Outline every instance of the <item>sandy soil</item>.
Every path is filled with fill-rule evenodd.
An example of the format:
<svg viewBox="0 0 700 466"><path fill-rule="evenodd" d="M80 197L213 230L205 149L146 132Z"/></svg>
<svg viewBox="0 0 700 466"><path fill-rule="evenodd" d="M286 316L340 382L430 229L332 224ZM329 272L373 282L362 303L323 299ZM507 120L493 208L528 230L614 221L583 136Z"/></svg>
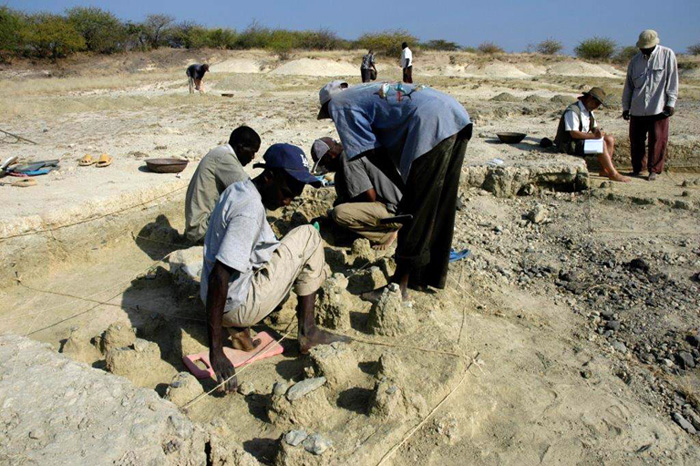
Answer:
<svg viewBox="0 0 700 466"><path fill-rule="evenodd" d="M622 85L621 72L614 67L556 58L505 55L492 62L469 54L425 54L416 57L417 80L451 93L462 102L476 121L475 137L469 145L454 247L468 247L473 255L452 267L448 289L411 296L418 326L400 337L375 336L366 326L371 307L350 296L344 309L350 326L336 330L356 338L348 347L357 363L347 380L331 382L292 405L271 395L274 382L298 382L318 373L314 360L298 356L294 333L283 342L285 353L250 367L239 379L254 386L246 396L207 397L185 412L194 421L227 429L230 438L265 464L376 464L417 425L426 421L388 460L390 465L417 462L428 464L697 464L700 459L699 436L686 433L672 416L700 413L700 369L682 366L678 355L694 348L685 338L698 330L700 251L698 169L700 82L684 75L678 110L671 127L670 171L653 184L641 179L620 186L591 175L589 192L559 193L537 188L528 196L497 197L470 184L471 172L495 157L514 167L547 164L568 169L582 162L540 150L539 139L553 136L561 109L585 88L599 84L618 96ZM343 62L341 53L300 54L283 63L263 52L214 52L205 57L214 64L205 95L188 96L181 66L198 58L181 54L132 57L128 66L103 60L94 73L78 62L61 78L40 78L42 70L30 67L0 70L9 90L0 100L9 117L3 128L39 142L36 146L5 139L0 146L0 158L17 154L28 160L62 158L61 170L39 178L37 187L17 189L0 179L2 239L6 270L22 272L23 282L2 289L0 330L29 336L62 350L70 337L84 345L71 355L100 369L107 367L105 356L88 342L115 321L127 322L160 348L160 358L126 377L164 396L174 375L185 370L180 357L206 348L202 305L188 287L175 287L162 257L181 246L177 233L183 227L182 191L202 154L224 140L235 125L250 124L263 136L263 148L282 140L308 148L315 137L335 134L332 124L315 120L317 90L336 72L357 83L356 62ZM352 254L352 239L321 221L332 271L351 277L347 292L356 294L386 278L380 270L361 266L371 263L390 270L391 260ZM305 193L303 201L272 215L280 232L319 216L333 199L329 190ZM333 442L331 451L317 457L278 441L287 431L301 428L321 434ZM181 156L192 161L180 177L143 171L145 157ZM615 105L598 113L600 122L619 142L618 164L626 164L625 125ZM258 328L282 336L293 315L290 302ZM105 152L115 157L113 165L103 169L77 167L79 156ZM494 133L505 130L529 133L523 143L511 147L497 142ZM398 79L399 71L390 60L381 60L380 77ZM42 230L43 253L34 255L30 235ZM381 398L386 383L396 385L401 400ZM628 265L640 257L650 266L643 274ZM533 208L546 212L540 222L526 220ZM149 71L119 74L118 66ZM200 390L213 388L213 381L204 381ZM610 332L610 320L622 323Z"/></svg>

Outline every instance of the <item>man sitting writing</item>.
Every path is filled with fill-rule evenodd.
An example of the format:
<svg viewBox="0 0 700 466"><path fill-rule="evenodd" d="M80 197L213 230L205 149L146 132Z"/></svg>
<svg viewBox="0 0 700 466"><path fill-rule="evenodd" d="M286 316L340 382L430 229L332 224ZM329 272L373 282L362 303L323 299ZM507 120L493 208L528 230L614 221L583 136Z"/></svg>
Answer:
<svg viewBox="0 0 700 466"><path fill-rule="evenodd" d="M612 162L614 147L614 140L613 136L603 133L598 127L593 111L603 104L606 95L602 88L595 87L578 98L577 102L570 105L566 108L560 119L555 139L555 143L560 151L571 155L584 156L585 140L604 139L603 152L598 155L598 160L602 168L599 176L605 176L614 181L627 182L631 180L619 174Z"/></svg>
<svg viewBox="0 0 700 466"><path fill-rule="evenodd" d="M309 173L305 155L300 148L286 144L275 144L268 149L264 156L264 172L253 180L247 179L233 183L223 192L212 214L204 244L204 261L201 279L201 297L206 306L211 364L220 384L225 380L224 391L236 390L235 368L223 353L223 328L228 330L235 348L250 351L260 343L251 339L249 328L262 320L276 308L292 289L298 297L297 310L299 344L302 353L306 353L311 347L336 341L347 341L345 337L336 336L315 327L314 308L316 293L328 275L320 233L310 225L294 228L279 242L266 219L266 208L273 210L290 204L294 198L302 194L305 184L315 184L319 181Z"/></svg>

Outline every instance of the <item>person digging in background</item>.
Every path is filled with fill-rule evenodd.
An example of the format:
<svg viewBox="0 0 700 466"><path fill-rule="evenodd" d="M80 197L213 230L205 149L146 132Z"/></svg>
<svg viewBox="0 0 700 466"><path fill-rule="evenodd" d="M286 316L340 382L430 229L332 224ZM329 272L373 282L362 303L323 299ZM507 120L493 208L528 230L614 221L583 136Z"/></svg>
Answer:
<svg viewBox="0 0 700 466"><path fill-rule="evenodd" d="M186 74L188 78L189 92L191 94L193 94L195 89L201 93L204 93L203 79L205 74L209 71L209 65L205 63L206 64L193 64L188 67L186 71Z"/></svg>
<svg viewBox="0 0 700 466"><path fill-rule="evenodd" d="M315 140L310 151L315 164L313 170L315 175L330 172L335 172L335 187L337 198L331 216L338 225L354 232L368 239L375 244L374 248L382 250L391 246L396 239L400 225L379 223L381 219L389 218L396 214L402 195L403 181L390 159L385 155L378 152L361 156L348 160L343 151L343 145L328 137Z"/></svg>
<svg viewBox="0 0 700 466"><path fill-rule="evenodd" d="M613 181L624 182L630 182L629 178L620 175L613 165L614 139L612 135L606 134L599 129L593 111L604 104L606 94L602 88L594 87L589 91L584 93L577 101L566 108L560 119L555 139L555 143L560 151L572 155L584 157L585 140L603 139L603 153L596 155L602 168L599 176L606 176Z"/></svg>
<svg viewBox="0 0 700 466"><path fill-rule="evenodd" d="M367 54L363 56L361 67L361 78L363 83L367 83L373 81L372 72L374 72L374 79L376 79L377 71L375 64L375 59L374 55L373 50L370 49Z"/></svg>
<svg viewBox="0 0 700 466"><path fill-rule="evenodd" d="M676 56L671 49L661 46L657 32L653 30L645 30L640 35L636 45L641 50L629 62L622 98L623 118L630 121L629 127L630 151L634 177L649 169L648 181L653 181L663 170L668 140L670 116L673 116L678 95L678 70ZM645 151L645 141L648 147Z"/></svg>
<svg viewBox="0 0 700 466"><path fill-rule="evenodd" d="M391 282L398 283L404 299L408 298L407 287L423 291L429 286L445 288L454 227L459 181L468 141L472 134L472 126L468 113L460 103L450 96L429 88L402 84L381 83L343 88L337 80L323 87L319 94L321 108L317 118L331 118L341 139L347 158L352 159L377 153L384 154L397 167L405 185L404 194L398 206L398 214L412 216L412 220L399 229L395 256L397 267ZM362 295L366 300L377 301L382 293L382 289Z"/></svg>
<svg viewBox="0 0 700 466"><path fill-rule="evenodd" d="M266 218L266 209L274 210L290 204L294 198L300 196L306 184L318 185L318 179L309 173L306 157L300 148L286 144L274 144L264 154L264 172L252 180L247 179L233 183L222 194L212 214L204 244L204 259L200 287L201 299L205 302L208 322L210 361L219 383L230 378L223 388L225 392L235 390L237 384L234 367L223 353L223 328L229 331L234 348L249 351L253 350L260 342L251 338L249 328L262 320L282 303L292 289L298 297L297 308L298 335L301 352L306 353L316 345L349 340L345 337L333 335L316 327L314 317L315 294L328 276L320 233L311 225L300 226L292 230L280 240L276 238Z"/></svg>
<svg viewBox="0 0 700 466"><path fill-rule="evenodd" d="M261 141L260 137L251 127L241 126L232 131L228 143L211 150L203 157L190 181L186 195L185 204L185 234L188 240L194 243L200 243L204 238L206 233L210 215L221 193L231 184L245 180L249 178L243 167L251 162L260 148Z"/></svg>

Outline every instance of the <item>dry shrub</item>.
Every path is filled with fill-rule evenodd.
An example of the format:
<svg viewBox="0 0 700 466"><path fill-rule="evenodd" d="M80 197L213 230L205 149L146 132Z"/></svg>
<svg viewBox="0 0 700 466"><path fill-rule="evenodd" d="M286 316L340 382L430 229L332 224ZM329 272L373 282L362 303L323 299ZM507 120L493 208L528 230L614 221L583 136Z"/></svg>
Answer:
<svg viewBox="0 0 700 466"><path fill-rule="evenodd" d="M478 51L483 54L496 54L505 53L504 49L500 47L500 46L493 42L488 41L480 44L477 48Z"/></svg>

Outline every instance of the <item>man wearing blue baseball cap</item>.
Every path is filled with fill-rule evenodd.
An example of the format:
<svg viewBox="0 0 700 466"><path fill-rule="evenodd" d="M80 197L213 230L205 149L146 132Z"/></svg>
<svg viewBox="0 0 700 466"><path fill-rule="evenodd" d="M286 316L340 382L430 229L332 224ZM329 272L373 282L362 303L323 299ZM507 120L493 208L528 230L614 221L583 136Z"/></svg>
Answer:
<svg viewBox="0 0 700 466"><path fill-rule="evenodd" d="M201 297L206 306L211 364L219 382L227 381L223 388L226 392L235 390L237 384L234 367L223 353L223 328L228 329L234 348L250 351L260 343L251 338L249 328L259 322L281 304L291 290L297 295L298 338L302 353L307 353L312 346L348 340L319 329L315 326L314 309L316 294L328 275L321 237L317 230L308 224L291 230L281 241L277 239L266 219L266 208L272 210L288 205L300 195L307 184L318 185L318 179L310 174L306 157L300 148L287 144L273 144L264 155L263 173L253 179L247 179L231 184L221 195L212 213L204 243L204 262L201 279Z"/></svg>

